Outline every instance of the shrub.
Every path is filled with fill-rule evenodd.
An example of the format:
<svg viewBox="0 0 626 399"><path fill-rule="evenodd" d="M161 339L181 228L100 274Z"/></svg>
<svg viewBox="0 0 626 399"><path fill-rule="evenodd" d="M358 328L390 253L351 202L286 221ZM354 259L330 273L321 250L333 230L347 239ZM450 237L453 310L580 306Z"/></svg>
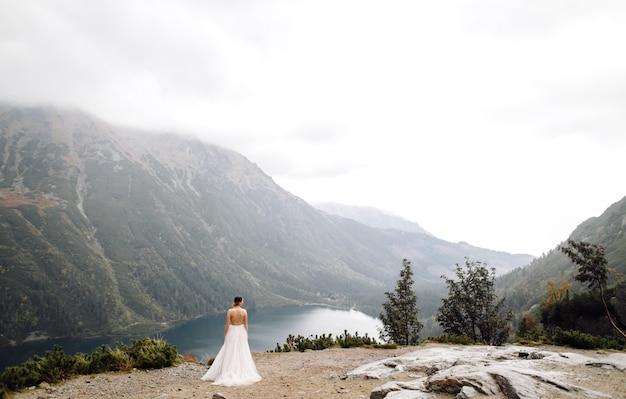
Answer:
<svg viewBox="0 0 626 399"><path fill-rule="evenodd" d="M34 362L41 376L41 380L51 384L56 383L69 378L75 373L75 357L66 355L61 347L55 344L53 351L46 351L45 357L34 356Z"/></svg>
<svg viewBox="0 0 626 399"><path fill-rule="evenodd" d="M171 345L160 339L145 338L141 340L131 340L132 344L130 348L124 347L125 351L129 354L135 367L142 369L151 369L169 367L181 362L182 358L178 354L175 346Z"/></svg>
<svg viewBox="0 0 626 399"><path fill-rule="evenodd" d="M82 353L78 353L73 357L75 357L74 366L74 373L77 375L83 375L90 374L90 359L88 355Z"/></svg>
<svg viewBox="0 0 626 399"><path fill-rule="evenodd" d="M328 335L324 334L322 336L312 335L307 338L301 335L295 336L290 334L287 338L285 344L281 347L278 343L274 350L268 352L283 352L298 351L303 352L307 350L321 350L329 348L336 345L335 341L332 337L332 333Z"/></svg>
<svg viewBox="0 0 626 399"><path fill-rule="evenodd" d="M303 352L307 350L321 350L337 346L344 348L367 346L377 344L376 340L369 337L366 333L364 337L359 336L358 332L353 335L344 330L344 333L335 339L333 338L332 334L323 334L322 336L312 335L307 338L301 335L295 336L291 334L287 337L286 341L282 346L277 343L275 349L267 352L283 352L298 351Z"/></svg>
<svg viewBox="0 0 626 399"><path fill-rule="evenodd" d="M455 344L462 345L472 345L476 343L473 340L466 336L462 335L441 335L443 336L432 337L428 337L427 341L439 343Z"/></svg>
<svg viewBox="0 0 626 399"><path fill-rule="evenodd" d="M8 391L15 391L23 387L31 386L39 384L42 380L40 374L34 371L33 368L28 366L27 362L20 366L14 366L6 368L2 375L2 386Z"/></svg>
<svg viewBox="0 0 626 399"><path fill-rule="evenodd" d="M578 331L570 330L563 330L558 327L555 330L553 338L553 342L558 345L562 345L580 349L612 349L623 350L626 346L624 342L620 341L614 337L601 337Z"/></svg>
<svg viewBox="0 0 626 399"><path fill-rule="evenodd" d="M104 344L89 355L78 353L74 356L67 356L61 347L56 345L52 351L47 351L44 357L36 356L19 366L8 367L0 376L0 399L5 399L10 391L15 391L24 387L35 386L43 382L56 383L76 375L92 374L110 371L128 371L134 368L152 369L172 366L181 362L182 358L177 352L175 347L160 339L145 338L141 340L132 340L132 345L129 347L118 341L114 350Z"/></svg>
<svg viewBox="0 0 626 399"><path fill-rule="evenodd" d="M354 335L349 334L345 329L344 333L337 338L337 342L339 346L343 348L360 347L372 345L377 344L376 340L368 336L367 333L362 337L360 337L357 331Z"/></svg>
<svg viewBox="0 0 626 399"><path fill-rule="evenodd" d="M101 346L95 350L88 357L89 364L87 374L100 373L110 371L130 371L134 366L133 361L127 350L128 349L123 343L116 343L116 348L113 349L105 345Z"/></svg>

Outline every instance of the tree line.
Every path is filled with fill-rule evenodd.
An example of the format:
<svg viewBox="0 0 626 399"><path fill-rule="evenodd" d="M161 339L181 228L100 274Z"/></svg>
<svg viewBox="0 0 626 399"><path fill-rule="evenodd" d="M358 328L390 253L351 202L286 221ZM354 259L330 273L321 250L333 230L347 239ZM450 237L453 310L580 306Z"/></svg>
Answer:
<svg viewBox="0 0 626 399"><path fill-rule="evenodd" d="M530 313L524 313L520 318L516 335L518 340L540 340L582 347L602 347L621 348L626 347L626 334L620 320L615 316L610 303L606 299L608 274L610 270L604 255L604 248L587 242L570 240L559 248L579 269L574 279L588 285L589 293L570 300L568 293L569 285L563 281L557 285L548 280L545 296L536 313L542 324L543 331ZM472 261L466 257L464 265L455 264L455 278L441 276L447 286L448 294L442 301L435 318L447 336L457 337L457 342L470 342L494 345L500 345L511 339L512 322L514 318L512 311L506 308L506 298L498 298L495 292L495 268L488 268L482 261ZM413 289L411 262L405 258L394 292L385 292L387 299L382 305L383 309L379 317L383 324L380 334L380 339L402 345L414 345L420 342L420 331L424 326L418 318L420 310L417 305L417 297ZM577 330L575 326L581 327L581 308L595 314L604 313L612 329L613 335L607 338L595 337L584 331Z"/></svg>

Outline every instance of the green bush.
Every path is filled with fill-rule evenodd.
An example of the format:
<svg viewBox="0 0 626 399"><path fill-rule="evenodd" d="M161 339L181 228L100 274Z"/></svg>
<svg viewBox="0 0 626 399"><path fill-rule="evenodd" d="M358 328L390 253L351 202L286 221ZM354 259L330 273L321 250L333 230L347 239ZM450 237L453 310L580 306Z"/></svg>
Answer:
<svg viewBox="0 0 626 399"><path fill-rule="evenodd" d="M40 374L34 371L26 362L22 367L17 366L7 367L1 376L2 382L2 387L6 389L6 391L15 391L23 387L31 386L39 384L42 380Z"/></svg>
<svg viewBox="0 0 626 399"><path fill-rule="evenodd" d="M554 344L559 345L568 346L580 349L611 349L622 350L626 348L626 344L614 337L601 337L578 331L572 330L563 330L559 327L557 327L552 338Z"/></svg>
<svg viewBox="0 0 626 399"><path fill-rule="evenodd" d="M90 357L91 361L90 373L100 373L110 371L129 371L136 367L131 356L128 352L128 347L121 343L119 341L113 349L103 345L98 350L94 351Z"/></svg>
<svg viewBox="0 0 626 399"><path fill-rule="evenodd" d="M178 363L182 359L177 351L175 346L168 344L162 339L157 339L145 338L141 340L131 340L132 344L130 348L126 348L125 352L129 354L135 367L142 369L151 369L169 367Z"/></svg>
<svg viewBox="0 0 626 399"><path fill-rule="evenodd" d="M35 355L32 360L28 360L20 366L8 367L0 376L0 384L8 390L13 391L23 387L37 385L42 382L55 383L68 378L74 374L74 370L75 358L66 356L61 346L55 345L53 351L47 351L44 357Z"/></svg>
<svg viewBox="0 0 626 399"><path fill-rule="evenodd" d="M44 357L34 356L34 361L37 365L43 381L51 384L59 382L68 378L75 374L75 366L76 360L74 356L67 356L61 346L55 345L53 351L47 351Z"/></svg>
<svg viewBox="0 0 626 399"><path fill-rule="evenodd" d="M335 339L332 336L332 334L323 334L322 336L312 335L307 338L301 335L295 336L291 334L287 337L286 341L282 346L277 343L275 349L267 352L283 352L298 351L303 352L307 350L321 350L337 346L344 348L368 346L377 344L376 340L370 337L366 334L362 337L359 336L358 332L353 335L344 330L344 333Z"/></svg>
<svg viewBox="0 0 626 399"><path fill-rule="evenodd" d="M426 341L441 343L453 344L462 345L472 345L476 343L473 340L466 336L462 335L444 335L440 336L434 337L429 337Z"/></svg>
<svg viewBox="0 0 626 399"><path fill-rule="evenodd" d="M47 351L44 357L36 356L19 366L8 367L0 376L0 399L6 398L9 392L18 390L25 387L40 385L41 382L56 383L76 375L82 375L100 373L110 371L128 371L134 368L147 369L161 368L175 365L182 361L182 357L177 352L176 347L171 345L160 339L145 338L141 340L132 340L130 347L119 342L113 349L103 344L89 355L78 353L73 356L67 356L61 347L56 344L52 351Z"/></svg>
<svg viewBox="0 0 626 399"><path fill-rule="evenodd" d="M91 369L90 358L88 355L81 353L77 353L74 357L74 370L75 374L80 375L84 375L91 374Z"/></svg>
<svg viewBox="0 0 626 399"><path fill-rule="evenodd" d="M339 346L343 348L360 347L374 345L378 342L374 339L369 337L367 333L362 337L360 337L357 331L353 336L344 329L344 333L338 337L336 340Z"/></svg>

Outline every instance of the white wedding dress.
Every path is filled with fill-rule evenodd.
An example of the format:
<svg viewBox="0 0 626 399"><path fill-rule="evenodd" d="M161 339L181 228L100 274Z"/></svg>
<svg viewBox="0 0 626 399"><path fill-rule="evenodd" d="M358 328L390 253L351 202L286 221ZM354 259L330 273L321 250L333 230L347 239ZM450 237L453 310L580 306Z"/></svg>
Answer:
<svg viewBox="0 0 626 399"><path fill-rule="evenodd" d="M230 325L222 347L213 362L210 369L200 378L205 381L213 381L212 385L233 386L248 385L260 381L261 377L258 373L252 357L248 342L248 335L244 325Z"/></svg>

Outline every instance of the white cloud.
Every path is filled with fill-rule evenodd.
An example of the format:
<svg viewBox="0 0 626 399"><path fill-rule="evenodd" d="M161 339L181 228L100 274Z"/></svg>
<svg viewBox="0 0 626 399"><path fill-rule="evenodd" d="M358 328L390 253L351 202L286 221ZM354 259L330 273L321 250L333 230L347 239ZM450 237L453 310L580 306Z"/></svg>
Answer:
<svg viewBox="0 0 626 399"><path fill-rule="evenodd" d="M587 217L595 216L625 195L621 159L626 148L626 55L621 49L625 31L626 3L619 1L572 2L568 1L334 1L321 0L281 1L90 1L0 0L0 99L77 106L113 122L160 130L180 130L241 152L291 192L309 201L334 201L380 207L411 218L441 238L502 250L538 254L554 247Z"/></svg>

